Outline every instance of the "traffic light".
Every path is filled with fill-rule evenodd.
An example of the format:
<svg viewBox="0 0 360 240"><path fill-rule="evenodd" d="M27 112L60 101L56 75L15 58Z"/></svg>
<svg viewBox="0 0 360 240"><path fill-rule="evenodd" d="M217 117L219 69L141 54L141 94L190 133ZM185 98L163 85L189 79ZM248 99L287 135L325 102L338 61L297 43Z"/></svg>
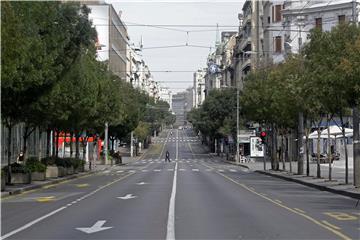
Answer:
<svg viewBox="0 0 360 240"><path fill-rule="evenodd" d="M265 141L267 134L265 131L261 131L260 133L260 137L262 141L263 144L265 144Z"/></svg>

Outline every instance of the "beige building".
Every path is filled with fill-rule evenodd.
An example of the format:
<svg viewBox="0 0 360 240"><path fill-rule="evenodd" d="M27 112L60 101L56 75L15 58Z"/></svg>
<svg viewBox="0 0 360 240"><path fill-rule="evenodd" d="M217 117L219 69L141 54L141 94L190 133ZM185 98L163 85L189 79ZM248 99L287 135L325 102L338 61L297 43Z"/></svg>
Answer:
<svg viewBox="0 0 360 240"><path fill-rule="evenodd" d="M246 0L243 6L242 10L242 14L238 15L240 25L239 27L239 31L234 51L234 58L233 62L236 79L234 80L238 82L240 90L243 86L243 80L246 76L251 71L255 69L259 66L262 61L264 57L264 45L263 22L263 14L265 1L250 0Z"/></svg>

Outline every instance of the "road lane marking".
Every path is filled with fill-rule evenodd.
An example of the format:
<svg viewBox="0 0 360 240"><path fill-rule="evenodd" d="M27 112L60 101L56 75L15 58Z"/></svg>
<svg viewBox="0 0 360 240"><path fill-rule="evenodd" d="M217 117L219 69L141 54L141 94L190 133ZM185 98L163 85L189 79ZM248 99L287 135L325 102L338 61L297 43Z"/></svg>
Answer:
<svg viewBox="0 0 360 240"><path fill-rule="evenodd" d="M87 187L90 185L88 184L84 183L86 184L76 184L76 187L82 188Z"/></svg>
<svg viewBox="0 0 360 240"><path fill-rule="evenodd" d="M346 213L340 212L324 212L323 214L327 215L336 219L336 220L345 221L351 221L359 219L357 217Z"/></svg>
<svg viewBox="0 0 360 240"><path fill-rule="evenodd" d="M337 230L341 230L341 228L330 223L324 220L321 222L328 226L332 228Z"/></svg>
<svg viewBox="0 0 360 240"><path fill-rule="evenodd" d="M307 213L301 209L297 208L295 208L293 209L301 213Z"/></svg>
<svg viewBox="0 0 360 240"><path fill-rule="evenodd" d="M172 191L170 199L168 215L167 229L166 238L168 240L175 240L175 203L176 193L177 177L177 173L178 163L175 163L175 168L173 182Z"/></svg>
<svg viewBox="0 0 360 240"><path fill-rule="evenodd" d="M200 172L199 171L199 169L192 169L192 171Z"/></svg>
<svg viewBox="0 0 360 240"><path fill-rule="evenodd" d="M10 232L2 236L1 237L2 240L7 238L19 232L24 230L37 223L59 212L67 208L66 207L66 206L59 208L45 215L30 222L21 227Z"/></svg>
<svg viewBox="0 0 360 240"><path fill-rule="evenodd" d="M51 212L26 224L21 227L14 230L0 237L2 240L14 235L15 234L24 230L41 221L63 210L67 208L66 203L66 205ZM109 186L126 178L134 174L132 173L126 175L121 178L114 180L114 181L100 187L86 195L85 194L86 197L90 196L103 189ZM74 201L70 203L73 204L74 204L78 202L79 201Z"/></svg>
<svg viewBox="0 0 360 240"><path fill-rule="evenodd" d="M47 197L40 197L36 198L36 201L39 202L47 202L54 201L55 200L55 196L49 196Z"/></svg>
<svg viewBox="0 0 360 240"><path fill-rule="evenodd" d="M337 230L330 227L311 217L303 213L298 212L291 208L286 206L283 204L279 203L268 197L262 195L262 194L255 192L257 191L252 190L248 187L243 184L240 183L221 173L218 172L218 174L222 176L232 182L251 192L256 195L260 196L260 197L265 199L289 211L301 216L318 225L319 226L324 228L328 230L336 235L342 239L346 240L350 240L352 239L348 236Z"/></svg>
<svg viewBox="0 0 360 240"><path fill-rule="evenodd" d="M100 220L96 222L93 226L86 228L82 227L84 228L75 228L78 230L86 233L89 234L101 231L106 230L113 228L114 227L103 227L104 223L105 225L106 220Z"/></svg>

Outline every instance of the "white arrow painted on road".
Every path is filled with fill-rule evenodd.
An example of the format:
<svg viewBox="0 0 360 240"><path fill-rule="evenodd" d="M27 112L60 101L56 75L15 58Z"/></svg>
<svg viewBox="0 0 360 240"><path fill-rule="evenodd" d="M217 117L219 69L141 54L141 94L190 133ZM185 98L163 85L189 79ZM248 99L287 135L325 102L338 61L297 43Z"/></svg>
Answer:
<svg viewBox="0 0 360 240"><path fill-rule="evenodd" d="M140 182L135 184L139 185L143 185L148 184L144 182Z"/></svg>
<svg viewBox="0 0 360 240"><path fill-rule="evenodd" d="M127 194L126 196L122 197L116 197L123 200L125 200L132 199L138 197L131 194Z"/></svg>
<svg viewBox="0 0 360 240"><path fill-rule="evenodd" d="M112 228L113 227L102 227L105 223L107 221L103 220L100 220L96 222L92 227L86 228L75 228L78 230L86 233L89 234L105 230Z"/></svg>

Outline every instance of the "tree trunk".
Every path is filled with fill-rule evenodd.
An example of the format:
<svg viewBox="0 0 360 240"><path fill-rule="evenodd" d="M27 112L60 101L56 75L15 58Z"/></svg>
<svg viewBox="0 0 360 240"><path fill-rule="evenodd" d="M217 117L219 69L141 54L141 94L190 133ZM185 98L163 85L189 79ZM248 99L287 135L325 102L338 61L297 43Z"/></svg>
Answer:
<svg viewBox="0 0 360 240"><path fill-rule="evenodd" d="M349 173L348 166L348 152L346 139L345 132L345 127L344 125L342 113L340 111L339 117L340 115L341 127L342 133L344 144L345 160L345 184L348 184L348 171ZM336 154L336 150L335 148L335 152Z"/></svg>
<svg viewBox="0 0 360 240"><path fill-rule="evenodd" d="M7 147L7 152L8 168L7 176L8 178L8 183L11 183L11 146L12 130L12 124L8 124L8 130Z"/></svg>
<svg viewBox="0 0 360 240"><path fill-rule="evenodd" d="M47 130L47 136L46 151L46 157L50 157L50 144L51 146L50 142L51 144L50 138L51 140L51 130L49 127Z"/></svg>
<svg viewBox="0 0 360 240"><path fill-rule="evenodd" d="M282 130L281 141L280 155L283 167L282 165L282 168L285 172L286 168L285 164L284 151L284 130Z"/></svg>
<svg viewBox="0 0 360 240"><path fill-rule="evenodd" d="M273 170L279 170L279 163L277 155L277 130L275 126L273 124L272 131L272 152L273 166Z"/></svg>
<svg viewBox="0 0 360 240"><path fill-rule="evenodd" d="M23 136L23 151L22 149L23 155L23 159L27 158L26 157L27 147L27 141L29 128L26 123L25 130Z"/></svg>
<svg viewBox="0 0 360 240"><path fill-rule="evenodd" d="M41 129L42 128L38 127L39 134L39 138L38 141L39 139L38 152L38 160L41 161L42 155L42 150L43 152L42 145L42 134Z"/></svg>
<svg viewBox="0 0 360 240"><path fill-rule="evenodd" d="M88 137L84 137L82 142L83 152L83 160L86 160L86 146L87 148Z"/></svg>
<svg viewBox="0 0 360 240"><path fill-rule="evenodd" d="M320 125L319 123L317 131L318 135L317 142L317 178L321 178L321 174L320 159L320 142L321 132Z"/></svg>
<svg viewBox="0 0 360 240"><path fill-rule="evenodd" d="M79 145L79 136L78 131L75 131L76 146L75 158L79 159L80 158Z"/></svg>
<svg viewBox="0 0 360 240"><path fill-rule="evenodd" d="M305 121L306 125L305 130L305 148L306 152L305 150L306 158L306 176L309 176L310 174L310 169L309 152L309 137L311 126L308 125L311 125L307 119Z"/></svg>
<svg viewBox="0 0 360 240"><path fill-rule="evenodd" d="M53 142L52 147L52 156L55 156L56 141L55 137L56 138L55 132L55 128L54 127L52 134L52 144Z"/></svg>
<svg viewBox="0 0 360 240"><path fill-rule="evenodd" d="M354 180L354 186L356 187L360 187L360 142L359 123L359 106L355 106L353 109L353 158Z"/></svg>
<svg viewBox="0 0 360 240"><path fill-rule="evenodd" d="M303 159L304 153L304 143L303 139L304 131L304 121L303 114L301 111L298 116L298 174L301 175L303 174L304 170L304 157Z"/></svg>
<svg viewBox="0 0 360 240"><path fill-rule="evenodd" d="M72 141L74 133L73 131L70 131L70 143L69 141L70 147L70 158L74 157L73 156L73 141Z"/></svg>
<svg viewBox="0 0 360 240"><path fill-rule="evenodd" d="M285 142L285 161L288 161L289 163L289 171L292 172L292 164L290 159L289 161L289 139L288 132L286 133Z"/></svg>
<svg viewBox="0 0 360 240"><path fill-rule="evenodd" d="M59 139L60 135L59 137L60 133L59 135L60 131L58 129L56 132L56 140L55 138L56 142L55 147L56 145L55 154L56 158L58 158L59 154Z"/></svg>
<svg viewBox="0 0 360 240"><path fill-rule="evenodd" d="M327 122L327 126L328 140L328 153L329 169L329 173L328 178L329 176L329 181L333 180L332 179L332 167L331 158L332 160L331 153L330 134L330 128L329 124L331 119L328 114Z"/></svg>

